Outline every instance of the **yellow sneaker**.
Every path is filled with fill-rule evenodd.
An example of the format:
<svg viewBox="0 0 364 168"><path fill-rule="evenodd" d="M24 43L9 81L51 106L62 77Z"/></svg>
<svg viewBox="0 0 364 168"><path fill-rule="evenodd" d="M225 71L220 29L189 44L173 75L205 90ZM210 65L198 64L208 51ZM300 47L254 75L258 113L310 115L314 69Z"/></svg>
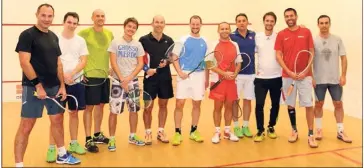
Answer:
<svg viewBox="0 0 364 168"><path fill-rule="evenodd" d="M175 133L174 138L173 136L172 144L173 146L177 146L181 144L182 140L182 137L180 133Z"/></svg>
<svg viewBox="0 0 364 168"><path fill-rule="evenodd" d="M203 142L204 141L199 132L197 130L193 132L190 134L190 139L197 142Z"/></svg>
<svg viewBox="0 0 364 168"><path fill-rule="evenodd" d="M262 142L264 139L264 132L258 132L254 137L254 142Z"/></svg>
<svg viewBox="0 0 364 168"><path fill-rule="evenodd" d="M277 137L276 133L275 132L274 127L268 127L267 132L267 136L272 139L276 139Z"/></svg>

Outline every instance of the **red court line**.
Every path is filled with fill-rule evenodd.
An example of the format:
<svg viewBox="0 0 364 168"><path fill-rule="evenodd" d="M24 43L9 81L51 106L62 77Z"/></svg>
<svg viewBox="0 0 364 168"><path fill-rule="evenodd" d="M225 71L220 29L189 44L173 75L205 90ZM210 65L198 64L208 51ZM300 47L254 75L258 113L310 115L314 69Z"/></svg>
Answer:
<svg viewBox="0 0 364 168"><path fill-rule="evenodd" d="M25 23L3 23L2 26L32 26L35 24ZM166 26L187 26L190 24L188 23L166 23ZM205 23L201 25L210 26L216 26L220 23ZM103 24L106 26L123 26L123 24ZM148 23L140 23L139 26L149 26L152 24ZM79 24L79 26L93 26L93 24ZM52 26L63 26L63 24L59 23L55 23L57 24L52 24ZM235 23L228 23L231 25L235 25ZM248 24L251 25L251 23Z"/></svg>
<svg viewBox="0 0 364 168"><path fill-rule="evenodd" d="M343 158L352 162L359 165L361 165L363 164L359 161L353 159L342 154L335 152L330 152L332 153Z"/></svg>
<svg viewBox="0 0 364 168"><path fill-rule="evenodd" d="M2 83L18 83L23 81L2 81Z"/></svg>
<svg viewBox="0 0 364 168"><path fill-rule="evenodd" d="M285 156L270 158L257 160L234 163L222 165L214 166L212 167L221 167L234 166L238 166L254 163L267 162L265 161L279 160L284 159L297 157L302 156L307 156L317 154L327 153L332 152L340 151L353 149L362 148L362 146L358 146L354 147L342 148L332 150L324 151L314 152L299 154L297 154Z"/></svg>

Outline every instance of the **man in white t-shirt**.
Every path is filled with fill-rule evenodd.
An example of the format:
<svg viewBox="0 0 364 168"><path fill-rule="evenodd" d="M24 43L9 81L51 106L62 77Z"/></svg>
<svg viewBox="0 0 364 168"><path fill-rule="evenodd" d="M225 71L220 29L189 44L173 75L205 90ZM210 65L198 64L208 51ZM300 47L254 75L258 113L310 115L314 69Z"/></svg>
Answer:
<svg viewBox="0 0 364 168"><path fill-rule="evenodd" d="M81 37L75 34L75 30L79 22L79 17L77 13L73 12L67 12L64 17L64 28L61 34L58 35L59 40L59 44L61 51L62 55L60 56L63 64L64 80L66 84L66 90L67 94L72 95L77 99L78 103L78 109L76 106L76 101L72 98L68 97L65 102L68 103L68 107L71 112L69 115L69 121L70 125L69 129L70 133L71 141L68 151L74 153L81 154L85 154L85 150L77 141L78 125L79 121L78 116L78 110L85 110L85 86L78 83L70 85L68 84L74 83L73 79L81 74L84 67L85 68L88 51L85 40ZM47 156L47 162L52 162L56 161L56 151L54 139L50 135L50 145L48 149Z"/></svg>
<svg viewBox="0 0 364 168"><path fill-rule="evenodd" d="M277 33L273 32L274 27L276 22L276 15L272 12L267 12L263 17L263 22L265 27L265 31L256 34L256 38L257 68L256 77L254 81L254 88L256 99L256 105L255 110L257 127L258 131L254 137L254 141L257 142L263 141L264 137L264 106L266 98L267 92L269 91L271 101L270 118L268 126L267 135L274 140L277 136L274 130L278 116L279 111L282 82L281 68L276 59L274 47Z"/></svg>

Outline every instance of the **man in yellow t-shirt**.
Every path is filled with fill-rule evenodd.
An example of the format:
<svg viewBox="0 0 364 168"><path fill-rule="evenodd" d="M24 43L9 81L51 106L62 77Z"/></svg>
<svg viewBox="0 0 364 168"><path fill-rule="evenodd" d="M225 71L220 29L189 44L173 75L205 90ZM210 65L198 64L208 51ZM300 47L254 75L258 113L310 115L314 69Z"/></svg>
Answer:
<svg viewBox="0 0 364 168"><path fill-rule="evenodd" d="M85 146L88 151L94 153L98 152L98 148L94 143L101 143L108 144L109 139L105 137L101 131L101 125L103 117L103 112L104 104L109 103L110 87L110 82L107 76L101 74L93 73L88 73L88 81L90 84L95 83L99 83L99 80L104 80L107 78L105 83L99 86L86 86L85 92L86 98L86 108L84 112L85 129L86 137L86 142ZM89 53L86 66L85 65L84 71L95 69L102 69L108 72L109 70L109 54L107 50L110 44L114 37L112 32L104 28L105 14L102 10L98 9L92 13L92 19L94 23L92 27L83 30L79 32L79 35L85 39ZM94 117L95 123L94 138L91 137L92 113L94 106L96 106Z"/></svg>

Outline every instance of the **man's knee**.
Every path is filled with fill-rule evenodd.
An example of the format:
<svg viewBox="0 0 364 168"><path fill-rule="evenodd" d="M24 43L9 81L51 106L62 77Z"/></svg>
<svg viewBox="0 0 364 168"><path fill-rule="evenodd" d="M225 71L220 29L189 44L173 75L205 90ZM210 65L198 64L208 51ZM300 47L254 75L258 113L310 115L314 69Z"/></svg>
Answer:
<svg viewBox="0 0 364 168"><path fill-rule="evenodd" d="M49 116L51 121L51 124L62 125L63 123L63 116L64 118L63 113L61 113L59 114L51 115Z"/></svg>
<svg viewBox="0 0 364 168"><path fill-rule="evenodd" d="M324 102L322 101L316 101L315 104L315 108L320 108L320 110L323 106Z"/></svg>
<svg viewBox="0 0 364 168"><path fill-rule="evenodd" d="M176 109L181 110L184 108L185 100L177 99L176 102Z"/></svg>
<svg viewBox="0 0 364 168"><path fill-rule="evenodd" d="M27 118L25 119L23 118L20 124L20 129L18 130L20 130L22 134L29 135L36 121L36 118Z"/></svg>
<svg viewBox="0 0 364 168"><path fill-rule="evenodd" d="M342 101L335 101L333 102L335 109L342 109L343 107L343 105Z"/></svg>
<svg viewBox="0 0 364 168"><path fill-rule="evenodd" d="M158 101L159 108L167 108L168 99L159 99L159 103Z"/></svg>

